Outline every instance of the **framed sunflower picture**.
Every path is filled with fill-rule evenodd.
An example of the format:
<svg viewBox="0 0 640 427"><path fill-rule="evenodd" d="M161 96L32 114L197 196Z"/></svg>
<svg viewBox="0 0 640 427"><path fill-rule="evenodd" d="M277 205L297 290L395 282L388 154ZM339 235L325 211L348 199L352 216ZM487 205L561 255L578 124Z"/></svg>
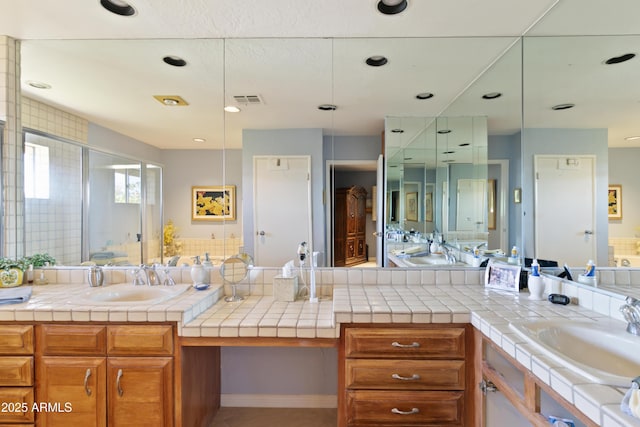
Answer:
<svg viewBox="0 0 640 427"><path fill-rule="evenodd" d="M622 220L622 190L621 185L609 185L608 190L608 218L611 220Z"/></svg>
<svg viewBox="0 0 640 427"><path fill-rule="evenodd" d="M192 186L192 221L211 221L236 220L236 187L232 185L227 185L223 186Z"/></svg>

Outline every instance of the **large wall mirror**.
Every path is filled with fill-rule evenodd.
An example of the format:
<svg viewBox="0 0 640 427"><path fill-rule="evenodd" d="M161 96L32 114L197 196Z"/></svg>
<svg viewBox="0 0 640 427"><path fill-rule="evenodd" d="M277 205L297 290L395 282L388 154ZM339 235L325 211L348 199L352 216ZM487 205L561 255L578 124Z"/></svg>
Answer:
<svg viewBox="0 0 640 427"><path fill-rule="evenodd" d="M606 22L606 14L593 11L599 22L574 23L575 11L588 6L564 0L522 37L412 38L105 40L22 41L22 96L88 120L88 145L100 152L162 167L162 228L171 219L185 258L205 251L222 259L243 250L253 255L258 265L277 266L296 256L296 248L303 240L323 255L320 265L334 265L334 192L354 185L366 189L365 247L371 259L381 243L373 234L380 224L425 233L448 233L447 241L486 241L486 248L508 250L515 244L524 254L580 266L591 256L600 265L610 264L608 246L614 246L618 255L635 255L635 212L638 196L634 190L633 169L639 143L624 139L638 135L633 119L638 116L640 94L633 82L640 66L639 58L607 65L605 60L634 52L639 40L633 24ZM195 186L234 200L234 215L223 218L200 218L192 212ZM591 222L571 231L554 218L568 206L592 205ZM572 188L566 178L579 170L592 175L592 199L569 202L568 195L582 194L584 187ZM608 184L621 184L624 196L624 215L611 219L607 211ZM478 204L460 204L457 197L461 187L452 178L484 184ZM98 236L103 245L135 236L142 230L137 224L112 236ZM377 185L378 154L386 152L386 189ZM269 192L278 177L300 184L275 193ZM380 216L375 214L373 193L385 192ZM633 16L639 6L625 1L619 16ZM162 61L165 56L184 58L187 66L173 66ZM568 240L568 232L577 242L557 253L553 248ZM388 59L384 66L367 66L367 58ZM29 87L28 81L50 83L51 89ZM150 228L143 235L162 239L159 228ZM546 183L537 178L548 170L556 175ZM180 96L188 105L169 105L173 96ZM574 103L574 108L552 110L552 106ZM224 112L224 106L236 106L241 112ZM157 205L147 209L157 221ZM271 247L281 234L288 239ZM288 227L294 223L302 226L294 232ZM299 172L304 179L288 179ZM477 233L461 238L461 231ZM468 208L474 215L460 215Z"/></svg>

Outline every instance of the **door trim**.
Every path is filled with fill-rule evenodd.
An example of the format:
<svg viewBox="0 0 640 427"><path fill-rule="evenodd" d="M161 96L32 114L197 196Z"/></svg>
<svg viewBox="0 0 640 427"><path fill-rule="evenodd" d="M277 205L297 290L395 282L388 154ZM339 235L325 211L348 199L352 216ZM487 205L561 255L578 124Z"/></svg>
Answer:
<svg viewBox="0 0 640 427"><path fill-rule="evenodd" d="M377 167L378 161L377 160L326 160L325 165L325 189L323 192L323 196L325 207L325 227L327 247L326 252L327 256L325 262L326 266L333 267L333 249L334 245L333 238L333 202L335 194L335 181L333 177L335 166L358 166L363 168L370 168L371 171L377 171Z"/></svg>
<svg viewBox="0 0 640 427"><path fill-rule="evenodd" d="M507 212L508 201L510 200L509 185L509 159L491 159L487 161L489 165L500 165L500 186L499 190L500 198L500 204L498 207L498 212L501 227L499 235L500 235L500 247L505 251L510 248L508 240L509 224L509 216Z"/></svg>

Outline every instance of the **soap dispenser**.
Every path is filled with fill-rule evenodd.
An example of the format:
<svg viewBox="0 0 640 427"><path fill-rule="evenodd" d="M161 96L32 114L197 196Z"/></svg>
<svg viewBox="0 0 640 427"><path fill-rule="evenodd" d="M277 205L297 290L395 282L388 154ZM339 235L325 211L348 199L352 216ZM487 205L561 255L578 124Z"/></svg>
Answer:
<svg viewBox="0 0 640 427"><path fill-rule="evenodd" d="M194 285L202 284L204 283L208 283L208 280L207 280L209 273L203 266L200 260L200 256L193 257L194 261L193 265L192 265L190 274Z"/></svg>
<svg viewBox="0 0 640 427"><path fill-rule="evenodd" d="M211 268L213 267L213 263L210 258L208 252L205 252L205 257L203 262L202 263L205 268Z"/></svg>
<svg viewBox="0 0 640 427"><path fill-rule="evenodd" d="M528 287L530 294L529 299L536 300L540 300L545 299L543 295L545 290L543 279L540 275L539 263L536 258L532 261L530 274L528 278Z"/></svg>

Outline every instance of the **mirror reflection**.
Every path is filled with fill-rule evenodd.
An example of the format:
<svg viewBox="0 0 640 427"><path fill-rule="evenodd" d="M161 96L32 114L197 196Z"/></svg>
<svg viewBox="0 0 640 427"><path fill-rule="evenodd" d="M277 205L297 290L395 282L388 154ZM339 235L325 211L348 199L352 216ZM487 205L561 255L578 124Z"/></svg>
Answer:
<svg viewBox="0 0 640 427"><path fill-rule="evenodd" d="M115 262L121 253L113 249L130 241L145 262L164 257L157 248L170 219L185 259L208 252L216 262L242 250L255 256L257 265L279 265L295 256L295 248L304 240L321 254L320 265L335 265L334 198L336 190L356 185L366 189L365 247L379 265L392 247L373 237L374 230L397 231L420 233L421 245L441 235L444 242L472 249L481 242L485 251L520 249L523 255L580 265L593 258L598 265L633 265L638 254L634 168L638 156L634 118L638 116L640 94L631 83L638 72L638 58L607 64L607 60L635 52L638 35L593 36L612 32L594 23L593 29L575 28L584 35L550 36L567 17L572 3L564 3L537 24L525 38L377 39L107 40L22 41L23 125L35 135L87 146L101 155L123 158L111 164L136 166L109 169L109 182L125 179L124 204L133 214L113 228L78 231L98 236L84 247L74 230L73 255L56 255L63 263L76 264L102 252L113 252ZM281 207L274 194L256 194L256 167L268 172L293 170L309 155L309 185L285 192L294 195L288 205L307 210L291 212L308 226L282 245L282 259L261 260L260 248L276 230L260 224L263 206ZM191 221L191 187L199 185L236 185L236 221ZM468 150L471 160L446 162L460 147L456 132L437 133L469 119L486 141L484 152ZM25 249L53 252L58 249L39 245L34 222L27 221ZM382 189L371 176L381 169L375 163L380 153L386 153L386 187ZM169 53L187 58L189 66L178 70L160 62ZM38 124L40 111L57 114L62 130ZM621 187L618 212L609 213L609 185ZM368 67L363 60L375 53L389 56L387 67ZM151 95L180 96L189 106L168 106ZM92 217L100 191L92 191L84 211L74 215ZM45 206L39 198L27 196L25 216ZM573 187L568 177L583 171L588 187ZM86 177L79 168L69 174L70 185L82 185ZM48 80L52 90L34 88L27 83ZM459 191L470 193L479 203L466 204ZM131 193L138 184L142 187L139 207ZM577 218L571 231L559 215ZM226 104L241 108L239 114L222 111ZM381 194L383 202L373 209L373 193ZM366 179L355 176L359 167L366 168ZM335 105L337 109L319 110L321 104ZM552 109L561 104L574 104L570 109ZM28 145L35 160L37 147ZM440 61L445 54L457 61ZM431 92L432 98L416 97ZM109 209L116 212L115 198Z"/></svg>

